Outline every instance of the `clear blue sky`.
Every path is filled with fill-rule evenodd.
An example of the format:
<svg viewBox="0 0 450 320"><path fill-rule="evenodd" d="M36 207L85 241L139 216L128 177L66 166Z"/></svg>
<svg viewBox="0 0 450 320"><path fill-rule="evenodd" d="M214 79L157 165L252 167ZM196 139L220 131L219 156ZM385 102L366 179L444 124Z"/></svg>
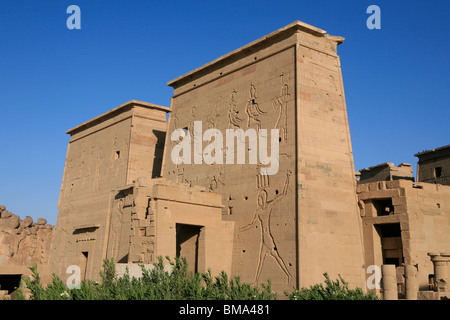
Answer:
<svg viewBox="0 0 450 320"><path fill-rule="evenodd" d="M131 99L169 106L172 90L165 83L298 19L347 39L338 49L341 60L356 170L386 162L408 162L416 166L415 153L449 144L450 96L450 40L450 1L359 0L231 1L127 1L107 0L0 0L0 204L6 205L8 210L21 216L44 217L52 224L56 223L58 201L68 141L65 131ZM373 3L381 8L381 30L370 30L366 27L367 7ZM66 8L73 3L81 8L81 30L68 30Z"/></svg>

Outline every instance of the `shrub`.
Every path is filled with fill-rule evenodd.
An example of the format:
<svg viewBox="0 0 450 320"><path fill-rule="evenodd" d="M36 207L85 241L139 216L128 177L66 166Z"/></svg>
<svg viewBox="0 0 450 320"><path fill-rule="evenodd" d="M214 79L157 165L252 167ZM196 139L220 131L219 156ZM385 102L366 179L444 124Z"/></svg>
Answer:
<svg viewBox="0 0 450 320"><path fill-rule="evenodd" d="M36 266L30 268L32 276L23 280L25 286L29 289L32 300L263 300L276 299L276 294L272 292L270 280L260 288L246 283L241 283L240 278L229 279L226 273L222 272L214 278L209 270L205 273L188 273L187 259L177 258L173 261L166 257L171 267L171 272L165 271L162 257L159 257L157 262L150 271L142 266L142 278L130 277L128 269L123 277L118 277L115 268L114 260L104 260L103 269L100 273L100 283L89 280L81 281L79 289L68 289L60 278L54 275L52 281L44 288L40 281ZM18 295L18 299L25 299L21 288Z"/></svg>
<svg viewBox="0 0 450 320"><path fill-rule="evenodd" d="M322 283L313 285L308 288L294 289L293 293L284 292L287 297L291 300L378 300L377 296L371 292L365 293L361 288L349 289L348 283L343 280L341 276L335 281L330 280L328 274L324 273L326 287Z"/></svg>

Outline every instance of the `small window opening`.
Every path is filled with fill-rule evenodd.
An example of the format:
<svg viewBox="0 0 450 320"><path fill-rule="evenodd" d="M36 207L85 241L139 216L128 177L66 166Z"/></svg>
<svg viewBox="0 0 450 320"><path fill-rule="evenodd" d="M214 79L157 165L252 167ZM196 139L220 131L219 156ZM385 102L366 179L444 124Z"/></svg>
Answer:
<svg viewBox="0 0 450 320"><path fill-rule="evenodd" d="M437 167L434 169L435 177L436 178L440 178L442 175L442 167Z"/></svg>
<svg viewBox="0 0 450 320"><path fill-rule="evenodd" d="M386 199L381 199L373 200L373 206L374 206L377 213L377 216L381 216L390 215L394 214L394 208L392 204L392 199L390 198Z"/></svg>

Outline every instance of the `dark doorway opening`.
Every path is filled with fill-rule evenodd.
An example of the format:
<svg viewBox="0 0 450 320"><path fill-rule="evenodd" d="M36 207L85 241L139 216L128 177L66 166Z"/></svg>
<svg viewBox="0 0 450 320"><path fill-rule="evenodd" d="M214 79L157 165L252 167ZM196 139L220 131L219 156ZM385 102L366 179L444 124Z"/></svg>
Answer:
<svg viewBox="0 0 450 320"><path fill-rule="evenodd" d="M382 252L383 260L383 264L393 264L397 266L397 267L403 264L404 260L402 246L402 242L400 224L398 223L393 223L391 224L380 224L375 226L376 229L381 239Z"/></svg>
<svg viewBox="0 0 450 320"><path fill-rule="evenodd" d="M88 252L82 252L81 254L80 269L81 275L81 279L85 280L86 278L87 273L88 259Z"/></svg>
<svg viewBox="0 0 450 320"><path fill-rule="evenodd" d="M188 272L192 272L194 273L199 272L199 259L200 261L202 256L201 235L201 231L202 227L193 225L181 224L176 224L176 255L178 258L183 257L186 259L188 266Z"/></svg>
<svg viewBox="0 0 450 320"><path fill-rule="evenodd" d="M22 275L20 274L13 274L11 275L0 275L0 290L7 290L9 295L10 294L19 288Z"/></svg>

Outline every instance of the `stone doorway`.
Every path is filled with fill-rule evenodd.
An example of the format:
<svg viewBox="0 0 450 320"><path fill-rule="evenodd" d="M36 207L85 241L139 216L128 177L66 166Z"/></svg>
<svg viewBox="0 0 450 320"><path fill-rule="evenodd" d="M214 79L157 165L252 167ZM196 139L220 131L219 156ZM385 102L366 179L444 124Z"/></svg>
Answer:
<svg viewBox="0 0 450 320"><path fill-rule="evenodd" d="M387 224L382 224L374 225L380 240L382 256L382 264L393 264L397 267L401 266L404 262L404 259L402 247L402 241L401 234L400 223L391 223Z"/></svg>
<svg viewBox="0 0 450 320"><path fill-rule="evenodd" d="M194 225L182 224L176 224L176 255L178 258L182 257L186 258L188 266L188 272L192 272L194 273L203 271L204 257L204 250L203 227Z"/></svg>

